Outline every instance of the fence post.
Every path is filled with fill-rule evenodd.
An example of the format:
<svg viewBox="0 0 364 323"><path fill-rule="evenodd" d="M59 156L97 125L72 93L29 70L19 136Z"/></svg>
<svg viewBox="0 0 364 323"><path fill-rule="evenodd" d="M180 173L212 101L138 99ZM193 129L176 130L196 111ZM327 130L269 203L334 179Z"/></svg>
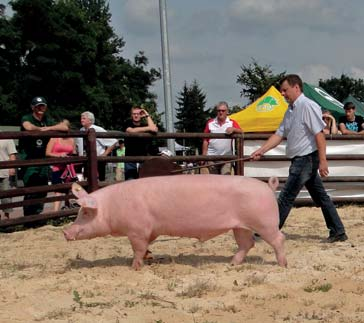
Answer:
<svg viewBox="0 0 364 323"><path fill-rule="evenodd" d="M88 188L89 192L97 191L98 187L98 177L97 162L96 139L96 133L95 129L91 128L87 131L86 153L87 152L88 159L87 166L87 170L86 175L87 173Z"/></svg>
<svg viewBox="0 0 364 323"><path fill-rule="evenodd" d="M243 137L239 137L238 139L237 137L237 158L240 159L237 163L237 174L235 175L244 176L244 161L242 160L244 157L244 139Z"/></svg>

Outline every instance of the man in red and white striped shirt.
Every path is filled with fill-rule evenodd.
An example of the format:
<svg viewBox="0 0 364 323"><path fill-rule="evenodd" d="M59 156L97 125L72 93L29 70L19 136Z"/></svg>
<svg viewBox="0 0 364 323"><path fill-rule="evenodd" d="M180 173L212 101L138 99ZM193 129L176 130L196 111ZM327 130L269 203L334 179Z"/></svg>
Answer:
<svg viewBox="0 0 364 323"><path fill-rule="evenodd" d="M204 133L224 133L230 135L236 133L242 133L242 130L238 124L235 120L231 120L228 116L228 104L223 101L218 103L215 107L217 116L213 119L208 120L204 129ZM233 155L233 139L219 139L207 138L203 140L202 155ZM209 166L209 174L216 174L231 175L231 163L225 163L227 164L219 165ZM210 162L209 165L214 164Z"/></svg>

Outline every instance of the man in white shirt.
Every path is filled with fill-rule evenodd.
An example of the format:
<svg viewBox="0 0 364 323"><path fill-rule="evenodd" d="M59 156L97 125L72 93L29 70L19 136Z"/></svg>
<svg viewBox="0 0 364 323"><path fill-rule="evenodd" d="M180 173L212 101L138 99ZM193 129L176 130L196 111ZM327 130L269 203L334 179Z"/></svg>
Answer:
<svg viewBox="0 0 364 323"><path fill-rule="evenodd" d="M117 139L105 138L96 138L96 148L97 156L108 156L114 148L115 143L118 143ZM86 111L81 114L81 124L82 126L81 131L86 131L91 128L95 129L96 132L105 132L107 131L103 128L94 124L95 120L94 113ZM98 176L100 181L105 181L105 174L106 162L98 162ZM83 143L80 139L78 146L79 151L79 155L83 155Z"/></svg>
<svg viewBox="0 0 364 323"><path fill-rule="evenodd" d="M320 206L329 232L328 242L332 243L338 241L343 241L347 240L344 226L331 199L326 192L319 174L323 177L327 177L329 173L326 155L326 143L323 131L325 124L322 119L322 112L320 107L313 101L307 98L303 93L303 85L302 81L298 75L292 74L283 78L281 82L281 93L289 103L289 107L286 112L278 130L257 150L250 155L252 159L257 160L269 150L275 147L285 138L287 139L286 148L286 154L291 160L291 164L288 178L278 198L279 211L280 215L280 228L284 225L295 199L304 185L309 192L316 205Z"/></svg>
<svg viewBox="0 0 364 323"><path fill-rule="evenodd" d="M216 114L217 114L216 118L208 120L204 129L204 133L224 133L230 135L236 133L242 133L242 130L236 121L229 118L228 115L229 111L227 102L221 101L215 106ZM203 140L202 155L212 156L213 155L233 155L233 139L219 139L207 138ZM214 174L231 175L231 163L228 163L220 165L214 165L212 162L207 164L209 164L209 173Z"/></svg>

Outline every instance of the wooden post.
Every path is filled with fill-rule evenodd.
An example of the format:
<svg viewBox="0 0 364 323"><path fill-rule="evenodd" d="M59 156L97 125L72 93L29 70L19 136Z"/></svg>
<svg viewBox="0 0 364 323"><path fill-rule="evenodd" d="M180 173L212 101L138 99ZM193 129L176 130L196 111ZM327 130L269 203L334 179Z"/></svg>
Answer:
<svg viewBox="0 0 364 323"><path fill-rule="evenodd" d="M96 144L96 133L94 129L90 128L87 132L86 152L88 157L87 170L88 191L91 192L95 191L99 188L98 183L97 157Z"/></svg>
<svg viewBox="0 0 364 323"><path fill-rule="evenodd" d="M241 160L237 162L237 174L235 175L244 176L244 161L242 160L244 157L244 138L241 137L236 139L237 141L237 158L241 159Z"/></svg>

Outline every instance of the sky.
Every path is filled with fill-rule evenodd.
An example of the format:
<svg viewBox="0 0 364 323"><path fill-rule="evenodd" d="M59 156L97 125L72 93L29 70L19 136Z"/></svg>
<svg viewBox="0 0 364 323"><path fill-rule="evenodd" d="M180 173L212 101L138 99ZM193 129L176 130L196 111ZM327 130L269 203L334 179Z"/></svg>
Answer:
<svg viewBox="0 0 364 323"><path fill-rule="evenodd" d="M319 79L326 79L344 74L354 78L364 78L364 45L362 32L364 31L364 1L359 0L182 0L166 0L172 93L172 105L176 108L176 98L186 82L189 86L195 79L207 97L207 107L211 107L223 100L232 105L244 106L248 101L240 96L241 86L235 83L243 65L249 65L253 58L261 65L270 65L274 73L298 73L306 83L317 84ZM159 8L159 0L110 0L111 23L117 35L123 38L126 43L121 56L131 59L141 50L149 60L149 67L162 68L161 42ZM163 84L161 80L150 90L158 95L158 110L164 111ZM6 0L0 0L0 3L6 3Z"/></svg>

